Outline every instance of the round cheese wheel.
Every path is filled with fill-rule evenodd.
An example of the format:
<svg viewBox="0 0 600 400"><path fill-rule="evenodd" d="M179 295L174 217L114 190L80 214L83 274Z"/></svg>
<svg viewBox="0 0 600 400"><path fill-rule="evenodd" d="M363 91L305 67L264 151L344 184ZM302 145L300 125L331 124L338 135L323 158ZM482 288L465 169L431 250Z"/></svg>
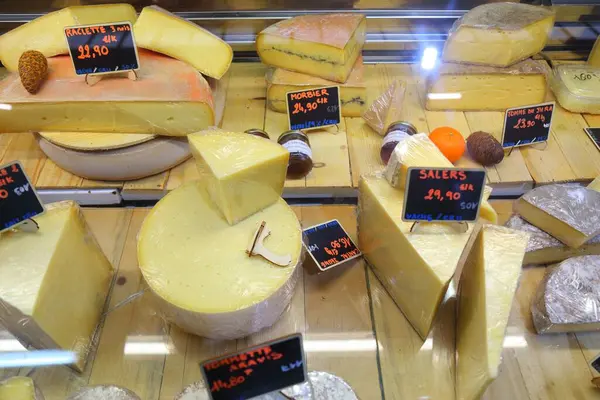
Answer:
<svg viewBox="0 0 600 400"><path fill-rule="evenodd" d="M233 225L229 225L216 205L212 203L204 188L197 181L186 184L171 192L157 203L143 223L138 239L138 258L141 271L149 286L155 294L165 318L189 333L215 339L233 339L247 336L273 324L288 306L301 269L297 267L302 261L303 250L300 224L294 212L282 198L270 206ZM292 261L287 267L276 266L259 255L248 256L246 251L257 229L264 220L271 233L264 241L265 247L273 253L281 255L291 255Z"/></svg>
<svg viewBox="0 0 600 400"><path fill-rule="evenodd" d="M144 143L120 149L93 152L72 150L54 144L38 135L38 143L42 151L54 162L60 167L78 176L90 179L113 181L130 180L142 178L162 172L175 166L188 159L191 155L186 138L174 138L160 137Z"/></svg>
<svg viewBox="0 0 600 400"><path fill-rule="evenodd" d="M39 135L50 142L64 148L82 151L94 151L118 149L128 147L149 141L157 137L157 135L151 134L138 134L91 132L87 133L77 132L39 132Z"/></svg>

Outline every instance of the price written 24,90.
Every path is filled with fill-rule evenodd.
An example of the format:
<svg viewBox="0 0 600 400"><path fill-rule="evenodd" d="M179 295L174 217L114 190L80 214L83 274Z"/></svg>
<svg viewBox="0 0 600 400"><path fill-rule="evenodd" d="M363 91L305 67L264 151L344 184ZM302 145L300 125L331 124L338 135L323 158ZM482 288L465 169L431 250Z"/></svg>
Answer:
<svg viewBox="0 0 600 400"><path fill-rule="evenodd" d="M314 102L310 102L306 104L306 108L300 103L294 103L294 109L291 114L297 114L301 112L306 113L317 109L319 104L327 104L327 98L325 97L319 97L321 98L317 98Z"/></svg>
<svg viewBox="0 0 600 400"><path fill-rule="evenodd" d="M345 249L350 247L351 245L350 239L346 237L343 237L336 240L331 241L330 243L331 249L327 247L324 248L325 252L331 256L335 256L339 255L339 250L337 250L343 248Z"/></svg>

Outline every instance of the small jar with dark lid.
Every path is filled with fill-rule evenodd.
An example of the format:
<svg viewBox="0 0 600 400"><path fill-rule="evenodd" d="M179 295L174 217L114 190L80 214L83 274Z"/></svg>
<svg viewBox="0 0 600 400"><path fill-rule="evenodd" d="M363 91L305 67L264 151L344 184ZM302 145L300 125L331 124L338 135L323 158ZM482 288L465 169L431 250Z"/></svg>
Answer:
<svg viewBox="0 0 600 400"><path fill-rule="evenodd" d="M417 129L411 123L404 121L397 121L390 124L387 129L380 150L380 155L382 162L386 165L388 163L392 153L397 144L409 137L417 133Z"/></svg>
<svg viewBox="0 0 600 400"><path fill-rule="evenodd" d="M312 152L308 136L304 133L298 130L291 130L283 133L278 139L278 143L284 147L290 152L290 156L288 165L287 174L287 179L299 179L305 177L313 169Z"/></svg>
<svg viewBox="0 0 600 400"><path fill-rule="evenodd" d="M270 138L266 131L260 129L254 128L252 128L247 130L246 129L245 133L256 136L261 137L266 139L270 139Z"/></svg>

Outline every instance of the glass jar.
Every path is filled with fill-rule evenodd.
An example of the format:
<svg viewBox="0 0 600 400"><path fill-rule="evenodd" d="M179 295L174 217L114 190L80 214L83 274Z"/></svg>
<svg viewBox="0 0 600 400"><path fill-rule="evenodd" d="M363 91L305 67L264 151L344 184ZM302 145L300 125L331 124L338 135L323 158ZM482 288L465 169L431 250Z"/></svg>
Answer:
<svg viewBox="0 0 600 400"><path fill-rule="evenodd" d="M266 139L270 139L270 138L266 131L256 128L246 129L245 133L256 136L261 137Z"/></svg>
<svg viewBox="0 0 600 400"><path fill-rule="evenodd" d="M380 150L380 156L383 163L387 165L394 149L398 143L411 136L417 133L417 129L411 123L404 121L397 121L390 124L387 129Z"/></svg>
<svg viewBox="0 0 600 400"><path fill-rule="evenodd" d="M298 130L291 130L283 133L278 139L278 143L284 147L290 152L290 156L288 165L287 174L287 179L299 179L305 177L313 169L312 151L308 137L306 134Z"/></svg>

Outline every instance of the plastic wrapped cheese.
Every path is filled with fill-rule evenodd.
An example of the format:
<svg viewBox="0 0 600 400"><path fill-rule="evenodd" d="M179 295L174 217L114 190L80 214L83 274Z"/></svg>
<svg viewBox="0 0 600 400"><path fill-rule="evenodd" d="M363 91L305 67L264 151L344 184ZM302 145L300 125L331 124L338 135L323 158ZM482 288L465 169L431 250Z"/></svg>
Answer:
<svg viewBox="0 0 600 400"><path fill-rule="evenodd" d="M363 118L372 129L376 131L379 135L384 136L389 125L400 120L406 87L404 82L396 80L378 98L374 100L368 110L364 113Z"/></svg>
<svg viewBox="0 0 600 400"><path fill-rule="evenodd" d="M551 82L552 89L560 105L564 108L572 112L583 113L600 114L600 68L587 65L560 65L555 67Z"/></svg>

